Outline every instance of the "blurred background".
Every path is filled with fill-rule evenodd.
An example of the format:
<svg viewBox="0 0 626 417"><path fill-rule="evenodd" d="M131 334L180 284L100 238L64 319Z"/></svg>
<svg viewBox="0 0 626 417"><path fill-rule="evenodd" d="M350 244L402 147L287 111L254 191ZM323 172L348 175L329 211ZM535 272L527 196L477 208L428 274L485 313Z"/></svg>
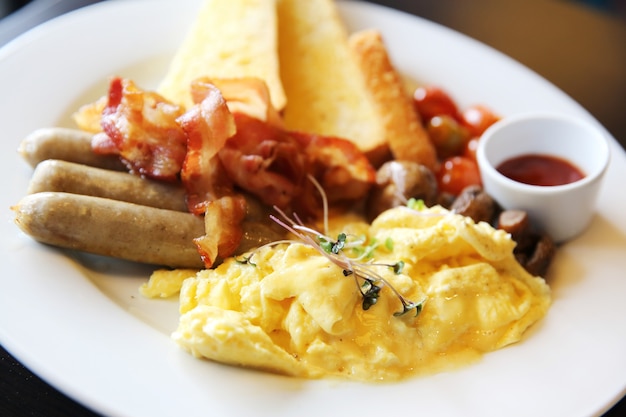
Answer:
<svg viewBox="0 0 626 417"><path fill-rule="evenodd" d="M593 115L620 141L626 140L626 120L623 116L623 111L614 110L626 108L626 11L626 0L379 0L368 0L407 11L465 34L502 52L543 76L585 107ZM99 2L104 0L0 0L0 47L26 30L56 16L80 7Z"/></svg>
<svg viewBox="0 0 626 417"><path fill-rule="evenodd" d="M25 27L32 27L46 20L51 16L58 15L82 6L98 2L104 0L0 0L0 46L21 33ZM567 3L575 3L620 20L626 25L626 0L543 0L547 1ZM496 0L500 7L508 2L512 4L526 0L507 0L503 2ZM27 13L21 12L21 9L29 9Z"/></svg>
<svg viewBox="0 0 626 417"><path fill-rule="evenodd" d="M9 15L30 3L38 4L40 8L44 3L46 8L52 8L70 10L79 6L98 2L103 0L0 0L0 19ZM599 12L609 14L622 19L626 22L626 0L551 0L556 1L579 3L591 8L598 10ZM509 1L527 1L525 0L506 0Z"/></svg>

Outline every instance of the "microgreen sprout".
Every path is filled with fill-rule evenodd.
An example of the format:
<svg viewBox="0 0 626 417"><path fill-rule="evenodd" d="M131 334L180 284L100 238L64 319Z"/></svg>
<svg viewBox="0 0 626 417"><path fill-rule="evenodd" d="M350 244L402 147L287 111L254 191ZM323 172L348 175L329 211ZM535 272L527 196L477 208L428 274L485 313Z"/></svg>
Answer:
<svg viewBox="0 0 626 417"><path fill-rule="evenodd" d="M394 316L401 316L414 309L419 314L423 301L417 303L407 300L384 278L373 268L382 266L389 267L397 274L401 273L404 267L404 262L400 261L393 264L385 264L361 261L362 255L357 258L348 257L346 250L354 248L355 241L361 246L365 243L363 239L350 240L350 236L341 232L335 240L305 225L297 218L293 219L288 216L281 209L274 207L280 217L270 215L271 219L298 238L297 242L305 244L315 249L322 255L342 269L344 276L353 276L363 298L362 306L365 311L377 303L382 287L387 286L402 303L402 311L394 313Z"/></svg>
<svg viewBox="0 0 626 417"><path fill-rule="evenodd" d="M367 310L371 307L377 303L379 296L382 287L377 285L373 281L369 279L365 279L363 283L360 288L361 293L363 297L362 306L363 310Z"/></svg>
<svg viewBox="0 0 626 417"><path fill-rule="evenodd" d="M403 307L403 311L397 312L394 313L394 316L398 317L402 316L406 314L412 310L415 310L415 318L419 315L423 308L424 301L419 301L421 302L417 303L410 301L405 300L403 297L400 297Z"/></svg>
<svg viewBox="0 0 626 417"><path fill-rule="evenodd" d="M325 236L321 235L318 236L320 246L328 253L337 254L345 247L347 236L345 233L340 233L336 241L328 240Z"/></svg>
<svg viewBox="0 0 626 417"><path fill-rule="evenodd" d="M377 303L383 286L387 286L399 300L402 305L402 310L392 314L397 317L404 315L411 310L415 310L415 317L421 312L424 300L416 303L405 299L395 287L373 269L375 267L387 267L392 269L395 274L401 274L405 264L401 260L393 264L376 263L372 261L375 250L381 245L375 238L369 241L365 235L357 236L340 233L335 240L328 236L328 203L324 190L314 177L309 176L309 180L315 185L322 197L324 213L324 234L314 229L305 225L295 213L292 218L279 208L273 207L279 215L270 215L270 219L298 238L271 242L260 247L250 254L236 261L253 266L257 265L250 260L254 255L263 248L269 246L275 246L282 243L299 243L307 245L315 249L323 256L341 268L345 277L353 276L358 289L363 298L362 305L363 310L367 310ZM393 241L390 237L384 241L384 246L389 252L393 252ZM353 257L348 256L348 252L357 255ZM418 202L410 204L419 204L420 199Z"/></svg>
<svg viewBox="0 0 626 417"><path fill-rule="evenodd" d="M254 252L246 256L244 255L243 254L240 258L234 257L235 261L242 264L247 264L256 267L257 265L253 262L251 260L254 255Z"/></svg>
<svg viewBox="0 0 626 417"><path fill-rule="evenodd" d="M392 266L392 267L395 274L401 274L404 268L404 261L399 261Z"/></svg>
<svg viewBox="0 0 626 417"><path fill-rule="evenodd" d="M410 198L407 202L406 206L409 208L417 211L421 211L426 208L426 206L424 200L420 199Z"/></svg>

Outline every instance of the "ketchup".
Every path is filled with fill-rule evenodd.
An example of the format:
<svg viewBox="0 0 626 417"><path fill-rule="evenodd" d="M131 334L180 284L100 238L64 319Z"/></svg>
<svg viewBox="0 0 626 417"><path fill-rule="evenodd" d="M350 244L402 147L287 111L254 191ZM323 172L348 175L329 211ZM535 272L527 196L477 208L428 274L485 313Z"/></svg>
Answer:
<svg viewBox="0 0 626 417"><path fill-rule="evenodd" d="M506 160L496 167L499 172L510 179L526 184L544 186L552 186L568 184L579 180L584 177L584 173L577 167L568 161L561 158L547 155L533 154L527 154Z"/></svg>

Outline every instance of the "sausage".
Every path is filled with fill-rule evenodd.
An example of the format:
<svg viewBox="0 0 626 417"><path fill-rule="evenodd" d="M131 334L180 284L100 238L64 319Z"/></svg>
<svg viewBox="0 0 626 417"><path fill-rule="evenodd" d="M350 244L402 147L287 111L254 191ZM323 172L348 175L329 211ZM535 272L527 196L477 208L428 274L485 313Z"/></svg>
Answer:
<svg viewBox="0 0 626 417"><path fill-rule="evenodd" d="M84 164L86 165L119 171L126 170L125 166L118 156L112 155L101 155L94 153L91 147L91 141L94 134L74 129L54 127L55 128L44 128L36 130L22 140L18 149L19 154L34 168L42 161L49 159L55 159Z"/></svg>
<svg viewBox="0 0 626 417"><path fill-rule="evenodd" d="M202 268L204 265L192 239L204 235L204 222L202 218L192 214L150 207L98 197L56 192L42 192L25 196L13 209L16 223L23 231L39 242L65 248L149 264L183 268Z"/></svg>
<svg viewBox="0 0 626 417"><path fill-rule="evenodd" d="M87 195L106 198L170 210L187 211L187 207L184 188L179 184L172 184L145 179L128 173L113 171L65 161L55 160L46 160L39 163L35 169L29 185L28 193L32 194L45 191L64 192Z"/></svg>

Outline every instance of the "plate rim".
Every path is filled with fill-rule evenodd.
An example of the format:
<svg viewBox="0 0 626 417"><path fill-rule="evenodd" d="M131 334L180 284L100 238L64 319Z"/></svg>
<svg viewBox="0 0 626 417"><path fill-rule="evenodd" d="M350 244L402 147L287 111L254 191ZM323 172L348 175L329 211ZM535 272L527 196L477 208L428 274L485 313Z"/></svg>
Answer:
<svg viewBox="0 0 626 417"><path fill-rule="evenodd" d="M60 391L86 406L99 412L103 411L112 415L133 415L114 407L109 403L100 401L100 396L95 396L83 391L76 392L74 384L69 384L64 380L60 380L44 363L39 363L37 358L32 357L20 347L20 343L9 335L5 334L4 328L0 327L0 339L3 345L9 353L33 370L45 380ZM5 45L0 51L0 65L14 53L20 53L20 49L36 43L46 32L63 24L79 19L84 15L94 14L96 9L125 7L123 3L148 4L147 0L134 0L129 2L115 2L94 4L49 21L30 31ZM452 36L460 36L491 49L493 53L499 54L500 58L511 59L497 51L467 36L446 27L406 13L401 11L374 4L349 1L342 1L339 7L345 7L358 9L362 8L380 11L400 16L404 19L422 21L437 26L439 30L452 32ZM137 329L138 333L149 339L162 340L164 335L151 329L146 330L141 322L137 321L132 327ZM176 355L177 349L169 344L162 352L169 355ZM596 120L574 101L572 105L582 112L595 121ZM53 251L40 251L45 257L56 256ZM626 388L622 387L615 395L623 396ZM617 141L607 132L615 145ZM620 160L625 155L619 146L621 153ZM81 286L87 291L87 285ZM168 1L162 1L158 3L164 4ZM614 152L616 146L612 146ZM521 66L529 71L526 67Z"/></svg>

